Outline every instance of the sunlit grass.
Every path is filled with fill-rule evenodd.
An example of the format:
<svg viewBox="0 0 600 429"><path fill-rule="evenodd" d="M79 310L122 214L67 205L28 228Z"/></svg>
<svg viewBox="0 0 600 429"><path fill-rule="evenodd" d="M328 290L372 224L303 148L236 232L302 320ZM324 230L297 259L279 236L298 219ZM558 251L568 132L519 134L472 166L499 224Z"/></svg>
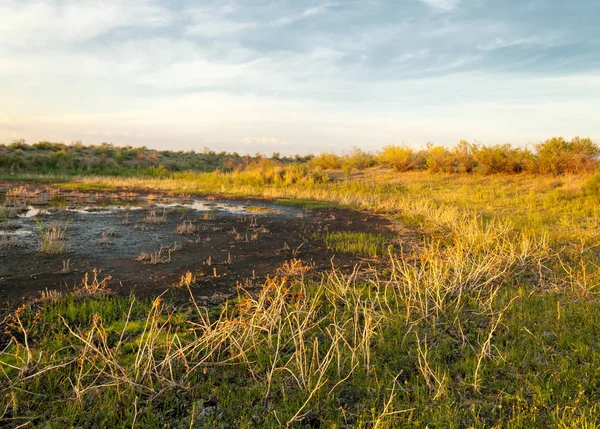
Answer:
<svg viewBox="0 0 600 429"><path fill-rule="evenodd" d="M389 240L382 236L361 232L334 232L327 233L322 237L328 249L335 252L365 256L372 258L376 258L384 255L388 246L390 245Z"/></svg>
<svg viewBox="0 0 600 429"><path fill-rule="evenodd" d="M247 291L239 286L239 296L220 306L203 307L193 300L184 309L164 300L144 300L106 295L83 298L75 294L22 307L13 314L6 328L10 344L0 356L3 418L16 425L180 427L229 425L233 427L510 427L599 427L598 388L600 361L598 345L600 267L597 198L590 190L587 176L475 175L435 175L424 173L394 173L378 169L323 181L305 173L292 176L237 172L231 173L179 174L163 179L80 177L70 187L220 194L226 196L253 196L278 200L280 204L327 210L336 205L383 214L411 229L420 240L403 250L388 245L398 238L355 232L321 232L319 236L333 252L358 254L370 258L352 272L334 270L316 276L308 262L289 261L257 290ZM191 272L182 277L177 288L191 288L195 280Z"/></svg>

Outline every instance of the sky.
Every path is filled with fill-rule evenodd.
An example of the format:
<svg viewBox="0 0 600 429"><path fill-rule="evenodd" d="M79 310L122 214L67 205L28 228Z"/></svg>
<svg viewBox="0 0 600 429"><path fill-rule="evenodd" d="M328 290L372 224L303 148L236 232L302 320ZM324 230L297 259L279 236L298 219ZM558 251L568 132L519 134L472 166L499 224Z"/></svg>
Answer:
<svg viewBox="0 0 600 429"><path fill-rule="evenodd" d="M338 1L274 0L166 1L138 0L0 0L0 143L22 138L31 143L43 140L94 144L105 141L120 145L145 146L158 149L230 151L293 154L348 151L354 146L371 152L391 144L421 148L428 142L452 146L460 139L487 144L527 145L555 136L583 136L600 143L600 0L354 0Z"/></svg>

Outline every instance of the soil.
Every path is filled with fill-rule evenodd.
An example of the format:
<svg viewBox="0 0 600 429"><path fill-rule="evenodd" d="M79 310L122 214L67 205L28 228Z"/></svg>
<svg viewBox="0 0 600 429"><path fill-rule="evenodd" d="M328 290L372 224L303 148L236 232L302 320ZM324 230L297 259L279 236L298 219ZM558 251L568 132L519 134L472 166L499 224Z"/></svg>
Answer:
<svg viewBox="0 0 600 429"><path fill-rule="evenodd" d="M369 213L344 209L309 210L301 208L280 206L270 202L251 200L227 200L204 196L175 197L167 195L145 195L119 192L102 194L60 191L48 187L38 188L30 184L0 183L0 203L10 218L1 220L0 233L18 240L19 247L0 247L0 302L5 311L23 302L40 296L45 289L65 292L79 286L85 273L97 268L99 280L110 275L109 287L113 292L126 295L134 292L136 296L153 297L167 291L174 299L188 300L188 288L178 288L182 275L189 271L197 280L191 288L197 299L208 301L230 296L236 292L237 284L252 288L260 285L267 275L274 275L284 262L297 258L314 267L313 273L332 268L350 269L362 259L355 255L336 254L328 250L318 237L320 232L347 231L392 235L392 223L387 218ZM38 251L41 222L46 226L55 223L66 227L68 253L52 255ZM142 253L151 254L161 249L162 264L138 260ZM198 231L188 235L178 235L176 230L184 221ZM148 223L148 217L153 211L157 218L165 217L165 223ZM69 270L62 273L63 265L68 259Z"/></svg>

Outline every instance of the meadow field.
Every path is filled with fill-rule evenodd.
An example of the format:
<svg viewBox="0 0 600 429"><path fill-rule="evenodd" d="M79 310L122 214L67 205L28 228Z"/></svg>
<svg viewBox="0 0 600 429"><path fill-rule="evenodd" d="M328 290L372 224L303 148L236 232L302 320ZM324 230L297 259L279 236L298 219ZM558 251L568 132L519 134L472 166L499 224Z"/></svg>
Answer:
<svg viewBox="0 0 600 429"><path fill-rule="evenodd" d="M274 262L256 274L238 264L238 277L222 258L218 267L232 271L231 277L220 277L204 259L200 275L189 265L165 261L174 271L146 295L111 287L130 274L113 271L109 278L90 269L70 291L44 290L6 313L0 360L0 425L7 427L195 427L478 428L594 428L600 426L600 329L599 178L592 170L579 173L503 172L498 174L400 171L381 164L362 169L317 169L291 163L261 163L254 168L206 172L173 172L160 177L63 176L12 175L8 188L46 185L55 192L88 195L156 195L172 198L204 198L255 201L254 213L293 209L292 223L279 225L282 235L303 231L295 244L264 241L266 247L282 250L265 258ZM252 234L268 228L268 218L246 214L217 225L218 217L185 221L190 213L177 206L168 212L155 211L146 234L166 225L195 237L197 227L236 229L239 245L253 246ZM198 296L198 287L209 287L215 279L233 288L224 299L213 300ZM64 239L59 231L55 241L69 243L68 213L62 213ZM6 234L3 259L17 251ZM42 247L47 228L38 230ZM66 251L53 259L66 260ZM11 223L7 209L3 223ZM70 264L77 264L74 248Z"/></svg>

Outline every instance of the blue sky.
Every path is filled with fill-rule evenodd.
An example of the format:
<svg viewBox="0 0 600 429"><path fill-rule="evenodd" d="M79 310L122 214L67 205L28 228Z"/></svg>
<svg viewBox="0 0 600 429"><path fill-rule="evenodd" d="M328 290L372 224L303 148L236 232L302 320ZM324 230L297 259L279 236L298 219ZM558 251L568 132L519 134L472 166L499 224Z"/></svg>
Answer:
<svg viewBox="0 0 600 429"><path fill-rule="evenodd" d="M172 1L0 0L0 141L9 143L12 139L99 142L188 150L208 147L219 151L300 153L349 150L353 145L371 151L393 143L422 147L428 141L453 146L460 138L490 144L510 142L521 146L559 134L568 138L579 134L600 141L600 30L600 2L589 0L416 0L278 1L272 0Z"/></svg>

